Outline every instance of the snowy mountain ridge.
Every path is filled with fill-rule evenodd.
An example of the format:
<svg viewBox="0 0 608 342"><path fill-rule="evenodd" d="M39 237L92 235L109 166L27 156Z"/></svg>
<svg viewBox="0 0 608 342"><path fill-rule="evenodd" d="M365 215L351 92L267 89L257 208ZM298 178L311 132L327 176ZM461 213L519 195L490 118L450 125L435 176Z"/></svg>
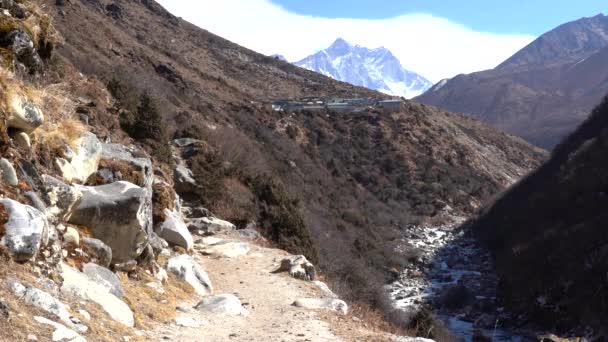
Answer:
<svg viewBox="0 0 608 342"><path fill-rule="evenodd" d="M432 86L431 82L416 73L406 70L395 56L387 49L383 47L371 49L357 45L352 45L339 37L330 47L305 58L294 64L303 68L352 84L369 88L391 95L411 98L422 94Z"/></svg>

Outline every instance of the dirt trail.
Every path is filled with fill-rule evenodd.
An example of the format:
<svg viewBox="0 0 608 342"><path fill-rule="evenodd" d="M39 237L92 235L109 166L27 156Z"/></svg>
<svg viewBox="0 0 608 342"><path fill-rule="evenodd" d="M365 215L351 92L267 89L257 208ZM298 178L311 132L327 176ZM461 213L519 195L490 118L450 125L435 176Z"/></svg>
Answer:
<svg viewBox="0 0 608 342"><path fill-rule="evenodd" d="M314 284L292 278L287 273L273 273L279 266L281 260L290 254L280 250L261 247L249 242L251 249L247 255L231 258L216 258L195 253L195 258L208 273L214 287L214 294L233 294L239 297L244 306L249 312L249 316L223 316L203 314L191 308L198 303L196 299L182 305L185 309L178 313L178 317L195 320L202 323L201 327L189 328L173 324L160 327L148 337L153 340L188 341L311 341L379 341L384 338L364 329L351 319L336 318L336 313L308 311L291 305L297 298L321 298L322 294ZM219 238L234 240L234 237L224 237Z"/></svg>

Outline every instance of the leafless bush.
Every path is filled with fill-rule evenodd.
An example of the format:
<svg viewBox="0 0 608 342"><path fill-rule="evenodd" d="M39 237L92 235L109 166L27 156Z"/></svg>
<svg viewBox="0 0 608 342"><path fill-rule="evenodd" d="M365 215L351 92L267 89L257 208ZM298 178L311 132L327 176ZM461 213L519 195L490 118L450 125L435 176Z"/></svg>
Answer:
<svg viewBox="0 0 608 342"><path fill-rule="evenodd" d="M208 138L211 145L217 149L225 162L227 162L232 170L239 174L245 175L249 177L255 177L271 171L265 157L256 146L256 143L240 131L230 127L219 127L213 130L209 130Z"/></svg>

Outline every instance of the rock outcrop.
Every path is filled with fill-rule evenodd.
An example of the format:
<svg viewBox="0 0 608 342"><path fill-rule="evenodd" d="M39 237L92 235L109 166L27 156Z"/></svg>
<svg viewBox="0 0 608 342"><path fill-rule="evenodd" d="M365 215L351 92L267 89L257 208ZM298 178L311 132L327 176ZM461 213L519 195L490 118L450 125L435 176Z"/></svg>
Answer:
<svg viewBox="0 0 608 342"><path fill-rule="evenodd" d="M150 218L147 214L151 205L147 190L128 182L121 181L110 184L94 187L80 186L76 188L83 193L82 201L75 210L69 222L74 224L86 226L90 228L94 238L101 240L112 249L113 263L119 263L137 259L142 253L148 244L148 235L146 230L150 225Z"/></svg>
<svg viewBox="0 0 608 342"><path fill-rule="evenodd" d="M67 184L53 177L44 174L42 177L45 193L48 199L49 204L46 209L47 213L54 217L57 220L68 221L75 208L79 203L82 197L82 193L77 188Z"/></svg>
<svg viewBox="0 0 608 342"><path fill-rule="evenodd" d="M66 265L62 265L62 275L64 282L61 288L61 292L67 295L94 302L100 305L111 318L124 325L129 327L133 327L135 323L133 313L127 304L111 293L104 285L100 284L96 281L91 279L86 275Z"/></svg>
<svg viewBox="0 0 608 342"><path fill-rule="evenodd" d="M57 167L66 181L84 183L93 174L97 171L102 151L102 147L101 143L93 133L85 132L73 142L74 149L67 148L71 151L64 154L64 158L58 158L54 161Z"/></svg>
<svg viewBox="0 0 608 342"><path fill-rule="evenodd" d="M84 334L88 329L86 326L72 321L72 315L69 311L69 307L55 298L51 294L33 287L27 287L16 281L11 281L9 285L12 292L23 300L26 304L34 306L57 317L59 319L65 324L78 331Z"/></svg>
<svg viewBox="0 0 608 342"><path fill-rule="evenodd" d="M3 213L7 217L7 221L4 225L4 235L1 240L1 244L7 248L13 259L18 262L25 262L35 257L41 246L48 242L49 226L44 214L35 208L25 205L10 199L5 198L0 200L0 208Z"/></svg>

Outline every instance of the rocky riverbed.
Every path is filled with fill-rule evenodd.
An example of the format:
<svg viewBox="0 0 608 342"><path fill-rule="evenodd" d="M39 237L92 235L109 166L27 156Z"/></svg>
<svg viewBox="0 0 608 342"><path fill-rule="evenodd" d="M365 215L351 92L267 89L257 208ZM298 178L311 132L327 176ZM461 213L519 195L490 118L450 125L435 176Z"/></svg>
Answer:
<svg viewBox="0 0 608 342"><path fill-rule="evenodd" d="M528 339L508 329L514 318L496 302L496 294L498 279L493 271L492 260L488 252L482 249L475 240L457 228L458 224L426 227L409 227L404 230L404 241L403 248L411 250L416 249L420 251L418 259L407 267L398 280L388 287L394 307L410 312L418 311L424 306L433 308L433 313L443 320L448 328L459 338L465 341L480 340L485 339L495 341L523 341Z"/></svg>

